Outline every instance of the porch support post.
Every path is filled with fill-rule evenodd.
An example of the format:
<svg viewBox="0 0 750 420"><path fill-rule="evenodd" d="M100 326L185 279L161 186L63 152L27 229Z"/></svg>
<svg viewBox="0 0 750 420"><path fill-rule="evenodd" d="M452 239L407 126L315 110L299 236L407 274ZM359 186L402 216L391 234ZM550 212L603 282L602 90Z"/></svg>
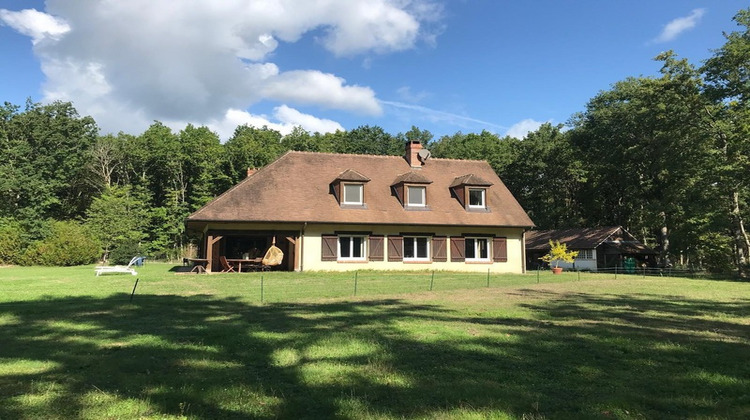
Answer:
<svg viewBox="0 0 750 420"><path fill-rule="evenodd" d="M294 241L294 251L295 255L294 264L294 268L293 266L294 271L300 271L301 269L301 237L298 237L296 241Z"/></svg>
<svg viewBox="0 0 750 420"><path fill-rule="evenodd" d="M301 246L300 242L299 237L291 236L286 236L287 241L289 241L294 247L294 258L291 262L292 267L288 267L295 271L299 271L300 263L300 252Z"/></svg>
<svg viewBox="0 0 750 420"><path fill-rule="evenodd" d="M208 235L207 246L206 256L207 262L206 270L208 273L212 272L213 250L213 246L224 237L222 236L218 236Z"/></svg>

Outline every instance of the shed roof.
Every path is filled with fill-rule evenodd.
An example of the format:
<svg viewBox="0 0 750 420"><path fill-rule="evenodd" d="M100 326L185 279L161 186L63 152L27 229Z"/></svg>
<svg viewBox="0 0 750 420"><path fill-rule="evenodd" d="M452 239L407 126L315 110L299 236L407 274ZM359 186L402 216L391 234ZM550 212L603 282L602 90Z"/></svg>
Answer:
<svg viewBox="0 0 750 420"><path fill-rule="evenodd" d="M411 168L404 157L303 152L291 151L242 181L189 216L187 220L188 225L199 222L296 222L323 223L437 225L488 226L508 227L533 227L533 222L486 161L431 158L422 168ZM468 212L452 194L450 187L456 176L469 173L483 180L492 180L486 195L489 212ZM410 179L421 179L433 181L426 189L426 200L430 210L416 212L405 209L390 188L396 178L404 176L411 171L416 175ZM350 175L356 174L371 181L364 186L365 202L364 208L342 208L332 192L331 183L346 172Z"/></svg>
<svg viewBox="0 0 750 420"><path fill-rule="evenodd" d="M642 243L620 226L611 226L607 227L579 228L529 231L526 235L526 250L533 250L546 251L550 249L549 240L565 243L569 249L594 249L605 243L619 248L622 253L645 254L656 254L656 252Z"/></svg>

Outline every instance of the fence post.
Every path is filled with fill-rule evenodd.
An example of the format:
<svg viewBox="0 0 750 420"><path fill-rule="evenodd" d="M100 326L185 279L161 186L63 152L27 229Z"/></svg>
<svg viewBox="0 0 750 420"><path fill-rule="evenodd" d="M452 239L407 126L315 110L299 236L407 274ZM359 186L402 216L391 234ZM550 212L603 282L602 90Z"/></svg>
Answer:
<svg viewBox="0 0 750 420"><path fill-rule="evenodd" d="M581 277L580 272L580 270L578 271L577 272L578 281L580 281L580 275Z"/></svg>
<svg viewBox="0 0 750 420"><path fill-rule="evenodd" d="M139 281L139 278L137 278L132 291L130 298L130 302L132 302L134 295L135 292Z"/></svg>
<svg viewBox="0 0 750 420"><path fill-rule="evenodd" d="M433 270L432 272L430 284L429 291L431 291L433 290L433 286L434 282L435 271Z"/></svg>
<svg viewBox="0 0 750 420"><path fill-rule="evenodd" d="M489 288L490 286L490 268L488 268L487 273L487 283L486 287Z"/></svg>
<svg viewBox="0 0 750 420"><path fill-rule="evenodd" d="M355 271L354 284L354 296L358 295L357 294L358 278L358 271Z"/></svg>
<svg viewBox="0 0 750 420"><path fill-rule="evenodd" d="M614 278L616 281L617 277L617 272L618 267L619 266L615 265L614 270L614 274L615 274Z"/></svg>
<svg viewBox="0 0 750 420"><path fill-rule="evenodd" d="M537 271L537 283L541 282L540 281L540 269L538 266Z"/></svg>
<svg viewBox="0 0 750 420"><path fill-rule="evenodd" d="M261 303L265 302L264 301L264 277L262 273L261 278Z"/></svg>

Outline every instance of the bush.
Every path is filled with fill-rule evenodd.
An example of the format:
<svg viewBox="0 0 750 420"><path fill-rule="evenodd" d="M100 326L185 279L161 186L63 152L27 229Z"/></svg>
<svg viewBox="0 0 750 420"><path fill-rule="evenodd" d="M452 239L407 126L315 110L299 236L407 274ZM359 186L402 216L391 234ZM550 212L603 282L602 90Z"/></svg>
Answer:
<svg viewBox="0 0 750 420"><path fill-rule="evenodd" d="M8 219L0 219L0 264L20 264L29 242L25 229L16 221Z"/></svg>
<svg viewBox="0 0 750 420"><path fill-rule="evenodd" d="M86 229L78 223L72 222L54 222L52 226L52 232L50 236L31 245L24 254L21 262L26 265L68 266L89 264L95 262L99 257L101 250L98 242L94 240Z"/></svg>
<svg viewBox="0 0 750 420"><path fill-rule="evenodd" d="M133 257L139 255L141 251L138 241L132 240L126 240L115 245L109 255L108 261L112 264L119 264L124 265L128 264Z"/></svg>

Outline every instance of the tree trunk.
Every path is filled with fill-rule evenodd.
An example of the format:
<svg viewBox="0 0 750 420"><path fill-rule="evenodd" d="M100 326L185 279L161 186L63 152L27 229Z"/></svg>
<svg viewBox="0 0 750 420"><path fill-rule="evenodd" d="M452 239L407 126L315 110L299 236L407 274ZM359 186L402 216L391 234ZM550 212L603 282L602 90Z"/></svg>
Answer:
<svg viewBox="0 0 750 420"><path fill-rule="evenodd" d="M670 262L668 253L669 249L669 243L668 230L665 222L664 224L666 225L661 228L661 238L660 257L662 266L667 267L671 266L671 262Z"/></svg>
<svg viewBox="0 0 750 420"><path fill-rule="evenodd" d="M738 274L743 278L746 274L746 270L748 262L748 255L750 251L750 239L744 227L744 224L740 210L739 199L739 193L736 191L732 191L732 206L731 217L734 231L735 249L735 260L738 266Z"/></svg>

